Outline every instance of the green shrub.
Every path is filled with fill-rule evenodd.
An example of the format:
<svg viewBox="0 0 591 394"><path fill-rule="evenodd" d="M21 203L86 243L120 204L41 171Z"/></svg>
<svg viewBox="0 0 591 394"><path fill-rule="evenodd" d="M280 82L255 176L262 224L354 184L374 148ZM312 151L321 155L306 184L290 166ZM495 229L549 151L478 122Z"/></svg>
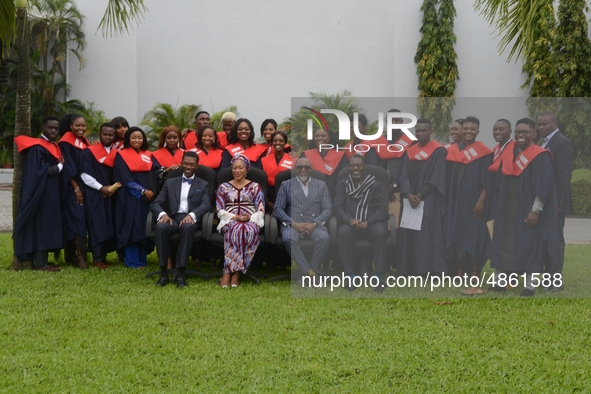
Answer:
<svg viewBox="0 0 591 394"><path fill-rule="evenodd" d="M578 216L591 216L591 170L585 169L578 169L573 172L571 182L574 214Z"/></svg>

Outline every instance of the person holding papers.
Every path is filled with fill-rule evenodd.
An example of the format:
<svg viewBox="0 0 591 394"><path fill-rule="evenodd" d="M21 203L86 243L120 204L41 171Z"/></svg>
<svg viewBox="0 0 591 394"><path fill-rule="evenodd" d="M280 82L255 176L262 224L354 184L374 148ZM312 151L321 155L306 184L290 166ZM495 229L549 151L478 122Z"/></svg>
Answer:
<svg viewBox="0 0 591 394"><path fill-rule="evenodd" d="M415 128L417 142L408 148L402 167L400 181L401 196L405 201L402 214L404 219L404 209L408 208L422 211L422 219L419 231L401 227L399 231L400 258L397 270L398 275L441 273L447 271L447 265L444 259L445 240L444 235L444 217L446 212L445 197L445 163L446 149L436 141L431 141L432 129L431 122L426 119L419 119Z"/></svg>

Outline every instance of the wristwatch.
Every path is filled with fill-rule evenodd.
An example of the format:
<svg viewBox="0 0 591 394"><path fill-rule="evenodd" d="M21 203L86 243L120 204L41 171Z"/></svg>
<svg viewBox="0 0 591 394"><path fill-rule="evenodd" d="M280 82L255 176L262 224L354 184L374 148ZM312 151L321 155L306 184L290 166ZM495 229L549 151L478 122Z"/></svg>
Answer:
<svg viewBox="0 0 591 394"><path fill-rule="evenodd" d="M141 195L145 195L145 189L142 189L141 194Z"/></svg>

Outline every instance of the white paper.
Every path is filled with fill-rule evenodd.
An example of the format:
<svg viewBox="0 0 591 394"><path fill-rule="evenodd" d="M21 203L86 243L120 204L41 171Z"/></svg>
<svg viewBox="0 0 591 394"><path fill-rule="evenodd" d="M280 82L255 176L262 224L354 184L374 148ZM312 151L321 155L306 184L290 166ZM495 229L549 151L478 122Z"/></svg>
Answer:
<svg viewBox="0 0 591 394"><path fill-rule="evenodd" d="M400 222L400 227L418 231L420 231L423 217L423 213L424 201L420 201L417 207L413 209L408 199L404 198L403 201L403 211L402 216Z"/></svg>

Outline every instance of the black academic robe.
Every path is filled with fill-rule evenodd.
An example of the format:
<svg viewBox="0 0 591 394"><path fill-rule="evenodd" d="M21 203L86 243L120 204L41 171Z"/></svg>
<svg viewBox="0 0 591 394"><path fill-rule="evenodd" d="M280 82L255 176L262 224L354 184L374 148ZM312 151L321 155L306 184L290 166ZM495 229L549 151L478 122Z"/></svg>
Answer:
<svg viewBox="0 0 591 394"><path fill-rule="evenodd" d="M75 192L70 183L70 179L74 178L75 181L82 190L83 183L80 177L81 172L79 170L80 160L83 150L79 149L68 143L60 141L59 146L64 158L64 167L61 174L63 193L63 210L62 214L64 223L63 229L65 242L73 240L76 234L85 236L87 232L86 227L85 206L78 204Z"/></svg>
<svg viewBox="0 0 591 394"><path fill-rule="evenodd" d="M487 227L486 201L484 214L480 219L476 218L473 210L479 198L489 179L488 168L491 164L493 156L491 152L466 164L447 161L447 184L448 206L446 218L446 245L447 253L453 253L454 247L458 247L472 257L472 264L479 270L483 268L487 259L487 244L490 240Z"/></svg>
<svg viewBox="0 0 591 394"><path fill-rule="evenodd" d="M13 235L15 239L14 254L22 260L30 260L33 252L59 249L63 247L61 195L61 176L57 167L58 161L43 146L35 145L26 150L27 154L22 180L22 190L17 218L14 224Z"/></svg>
<svg viewBox="0 0 591 394"><path fill-rule="evenodd" d="M439 273L447 271L447 264L444 258L445 244L444 234L446 206L445 196L446 192L446 176L445 165L446 149L441 145L425 161L417 160L409 160L407 155L404 156L400 179L400 191L401 195L420 193L429 183L431 193L424 197L423 218L420 231L400 228L398 232L400 249L400 262L397 267L397 274L401 275L414 274Z"/></svg>
<svg viewBox="0 0 591 394"><path fill-rule="evenodd" d="M556 189L550 154L545 152L535 157L519 176L502 175L497 208L494 215L493 250L491 257L491 267L507 272L543 272L543 259L546 252L554 262L557 257L557 214ZM527 215L532 209L536 195L544 203L544 207L538 218L538 224L534 226L527 226L524 221ZM511 159L520 152L516 146Z"/></svg>
<svg viewBox="0 0 591 394"><path fill-rule="evenodd" d="M89 236L88 244L91 248L106 241L111 240L115 235L115 228L113 218L113 204L115 196L104 198L101 192L82 183L83 191L84 189L86 219ZM104 186L113 184L113 169L106 165L99 163L89 149L83 151L80 160L80 173L85 173L95 178L98 182Z"/></svg>
<svg viewBox="0 0 591 394"><path fill-rule="evenodd" d="M131 181L140 185L145 189L151 190L157 193L158 175L159 166L152 162L151 171L135 172L131 171L121 156L117 154L114 167L114 182L120 182L122 186L117 192L115 202L116 206L115 213L115 229L118 241L117 248L122 249L130 245L146 240L146 221L151 202L145 196L141 196L139 199L129 191L127 186Z"/></svg>

